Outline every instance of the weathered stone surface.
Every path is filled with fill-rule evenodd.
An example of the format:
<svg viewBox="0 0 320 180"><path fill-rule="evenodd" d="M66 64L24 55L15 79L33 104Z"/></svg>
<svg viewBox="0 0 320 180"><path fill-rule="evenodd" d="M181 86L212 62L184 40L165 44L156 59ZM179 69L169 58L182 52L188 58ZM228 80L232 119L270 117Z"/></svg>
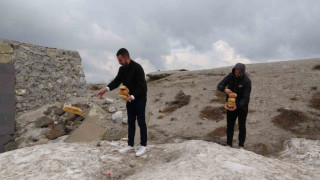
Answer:
<svg viewBox="0 0 320 180"><path fill-rule="evenodd" d="M16 108L17 116L21 115L23 112L33 110L43 105L76 97L82 97L86 96L86 84L85 77L81 63L81 58L78 52L44 47L2 39L0 37L0 63L13 63L15 68L16 76L16 95L20 97L16 104Z"/></svg>
<svg viewBox="0 0 320 180"><path fill-rule="evenodd" d="M4 54L0 54L0 63L4 64L8 64L12 63L12 56L10 55Z"/></svg>
<svg viewBox="0 0 320 180"><path fill-rule="evenodd" d="M37 128L42 128L47 127L55 122L50 118L46 116L44 116L39 118L35 121L35 124Z"/></svg>
<svg viewBox="0 0 320 180"><path fill-rule="evenodd" d="M13 53L13 47L12 49L11 45L0 45L0 53L4 53L8 54Z"/></svg>
<svg viewBox="0 0 320 180"><path fill-rule="evenodd" d="M62 136L66 134L64 125L60 124L56 124L58 125L54 125L50 132L48 133L46 137L50 140L56 139L58 137Z"/></svg>
<svg viewBox="0 0 320 180"><path fill-rule="evenodd" d="M48 48L47 51L48 56L53 57L51 58L55 58L58 54L59 53L58 49L52 48Z"/></svg>

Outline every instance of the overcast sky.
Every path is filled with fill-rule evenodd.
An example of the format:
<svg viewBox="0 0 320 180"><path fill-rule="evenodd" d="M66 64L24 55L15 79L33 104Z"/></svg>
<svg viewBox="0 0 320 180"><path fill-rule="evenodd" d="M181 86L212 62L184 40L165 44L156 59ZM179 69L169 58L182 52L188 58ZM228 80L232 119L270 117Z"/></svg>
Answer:
<svg viewBox="0 0 320 180"><path fill-rule="evenodd" d="M0 38L9 39L44 46L75 50L79 51L81 55L87 82L109 82L117 73L119 66L115 55L118 49L124 47L128 49L132 59L140 63L147 73L158 70L185 69L193 70L214 68L224 66L233 66L236 62L251 63L284 60L315 58L320 58L320 0L270 0L266 1L258 0L157 0L115 0L0 0Z"/></svg>

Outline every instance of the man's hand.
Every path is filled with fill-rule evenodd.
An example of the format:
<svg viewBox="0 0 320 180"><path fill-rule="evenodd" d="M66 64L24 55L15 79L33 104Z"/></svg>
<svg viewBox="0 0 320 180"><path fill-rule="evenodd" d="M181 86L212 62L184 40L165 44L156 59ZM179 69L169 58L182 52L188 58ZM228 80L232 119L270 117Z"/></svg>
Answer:
<svg viewBox="0 0 320 180"><path fill-rule="evenodd" d="M235 111L237 109L236 104L232 109L228 110L231 111Z"/></svg>
<svg viewBox="0 0 320 180"><path fill-rule="evenodd" d="M229 94L233 92L229 89L225 89L224 92L229 95Z"/></svg>
<svg viewBox="0 0 320 180"><path fill-rule="evenodd" d="M104 89L101 89L97 95L101 100L102 98L102 96L108 91L107 88L102 88Z"/></svg>
<svg viewBox="0 0 320 180"><path fill-rule="evenodd" d="M125 99L124 100L128 102L132 100L132 97L130 95Z"/></svg>

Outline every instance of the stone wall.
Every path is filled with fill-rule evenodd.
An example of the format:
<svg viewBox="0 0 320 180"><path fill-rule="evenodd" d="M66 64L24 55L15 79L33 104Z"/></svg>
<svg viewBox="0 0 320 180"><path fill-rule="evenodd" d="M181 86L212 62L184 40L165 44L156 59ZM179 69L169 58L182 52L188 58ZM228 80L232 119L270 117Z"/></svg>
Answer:
<svg viewBox="0 0 320 180"><path fill-rule="evenodd" d="M45 104L61 101L74 97L86 96L86 83L80 55L77 51L64 50L33 45L4 39L0 39L0 63L13 63L15 68L15 74L16 108L16 114L19 115L24 112L35 109Z"/></svg>

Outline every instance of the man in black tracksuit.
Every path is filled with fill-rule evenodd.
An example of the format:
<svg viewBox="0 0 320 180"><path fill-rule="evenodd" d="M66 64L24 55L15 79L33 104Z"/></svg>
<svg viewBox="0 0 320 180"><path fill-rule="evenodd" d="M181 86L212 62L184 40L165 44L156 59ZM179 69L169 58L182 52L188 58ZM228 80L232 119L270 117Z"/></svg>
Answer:
<svg viewBox="0 0 320 180"><path fill-rule="evenodd" d="M113 81L109 83L107 87L102 89L98 94L99 97L102 98L102 96L105 92L110 91L118 87L121 83L129 89L130 96L124 101L127 101L126 104L128 119L128 146L123 148L118 151L121 153L125 153L133 150L134 143L135 129L135 120L137 119L140 129L141 141L141 145L139 149L136 153L136 156L141 156L146 152L147 138L147 129L145 119L145 112L147 97L147 87L145 79L145 74L143 69L141 65L134 61L130 59L129 52L125 48L121 48L117 53L117 57L119 62L122 66L120 67L117 75Z"/></svg>
<svg viewBox="0 0 320 180"><path fill-rule="evenodd" d="M245 65L238 62L232 70L232 73L228 74L217 86L218 90L226 93L227 99L229 94L233 92L237 94L236 102L236 106L231 110L227 110L227 145L232 147L232 143L234 131L234 127L236 119L238 116L239 132L239 148L243 148L246 136L246 120L248 112L248 105L250 100L251 86L251 81L248 76L245 75Z"/></svg>

